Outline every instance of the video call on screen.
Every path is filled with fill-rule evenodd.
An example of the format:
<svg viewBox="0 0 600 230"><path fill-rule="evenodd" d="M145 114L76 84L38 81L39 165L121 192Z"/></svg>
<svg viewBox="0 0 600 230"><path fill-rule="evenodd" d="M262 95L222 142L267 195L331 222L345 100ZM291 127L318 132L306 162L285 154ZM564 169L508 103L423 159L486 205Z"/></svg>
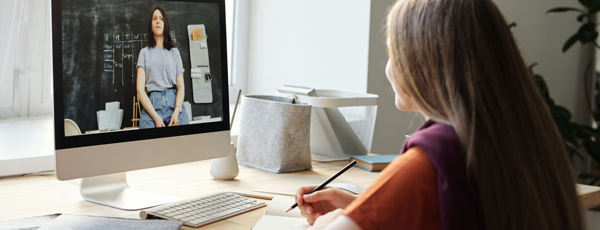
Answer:
<svg viewBox="0 0 600 230"><path fill-rule="evenodd" d="M222 121L223 114L222 87L222 67L227 63L221 63L221 36L219 16L219 4L213 3L136 0L122 1L62 0L61 5L64 118L72 121L79 129L82 134L104 133L127 130L136 130L156 127L157 123L164 126L187 125ZM149 38L155 38L155 32L162 38L170 37L174 47L169 50L162 47L149 47ZM138 72L140 68L144 70L144 89L140 95L138 89ZM153 24L157 6L163 25ZM177 79L180 71L182 80ZM156 114L150 112L150 105Z"/></svg>

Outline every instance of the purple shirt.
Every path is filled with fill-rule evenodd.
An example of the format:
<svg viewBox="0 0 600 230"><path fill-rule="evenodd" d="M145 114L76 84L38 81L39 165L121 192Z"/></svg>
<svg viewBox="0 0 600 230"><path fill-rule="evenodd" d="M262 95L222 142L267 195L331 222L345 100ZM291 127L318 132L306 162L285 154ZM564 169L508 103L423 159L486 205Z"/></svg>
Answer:
<svg viewBox="0 0 600 230"><path fill-rule="evenodd" d="M470 230L483 229L478 214L477 202L467 182L466 165L466 153L463 149L458 136L455 130L452 126L428 120L413 134L408 138L403 147L402 153L415 146L420 146L430 159L437 171L437 183L441 222L442 230Z"/></svg>

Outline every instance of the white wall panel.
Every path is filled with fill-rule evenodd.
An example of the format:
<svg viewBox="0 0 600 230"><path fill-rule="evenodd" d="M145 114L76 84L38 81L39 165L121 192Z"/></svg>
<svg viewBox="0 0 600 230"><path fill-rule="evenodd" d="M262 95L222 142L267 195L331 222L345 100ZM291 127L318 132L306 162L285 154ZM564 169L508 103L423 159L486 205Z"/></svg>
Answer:
<svg viewBox="0 0 600 230"><path fill-rule="evenodd" d="M248 52L247 93L256 94L274 94L276 88L280 87L284 84L301 85L324 89L336 89L362 93L366 92L369 32L370 0L312 0L292 1L270 0L252 0L250 7L248 45Z"/></svg>

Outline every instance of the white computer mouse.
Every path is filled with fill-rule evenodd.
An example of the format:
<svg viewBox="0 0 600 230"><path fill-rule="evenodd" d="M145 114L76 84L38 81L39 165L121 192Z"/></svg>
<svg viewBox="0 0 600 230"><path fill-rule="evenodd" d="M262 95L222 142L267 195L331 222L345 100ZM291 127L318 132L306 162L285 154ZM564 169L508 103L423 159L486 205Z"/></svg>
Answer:
<svg viewBox="0 0 600 230"><path fill-rule="evenodd" d="M338 188L343 189L350 192L358 195L362 193L364 190L364 188L360 187L360 186L348 183L332 183L327 186L329 186Z"/></svg>

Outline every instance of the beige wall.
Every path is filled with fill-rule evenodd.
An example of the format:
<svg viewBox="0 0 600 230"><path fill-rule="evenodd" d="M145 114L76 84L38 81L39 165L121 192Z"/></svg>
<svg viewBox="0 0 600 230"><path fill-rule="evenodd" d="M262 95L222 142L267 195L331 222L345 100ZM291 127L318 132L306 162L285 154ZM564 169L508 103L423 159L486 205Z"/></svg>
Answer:
<svg viewBox="0 0 600 230"><path fill-rule="evenodd" d="M509 22L515 21L519 26L512 30L528 63L539 62L535 70L547 80L551 95L557 104L562 105L572 112L574 121L585 123L589 122L589 116L585 104L583 81L583 75L584 69L588 62L592 60L593 50L590 46L583 47L577 43L569 51L563 54L561 50L563 44L577 29L579 24L575 19L577 14L573 13L545 14L548 9L560 6L580 7L576 0L494 0ZM383 23L388 7L396 0L377 0L371 2L371 14L369 46L368 81L367 92L380 95L378 112L374 136L372 152L380 154L392 154L399 153L404 140L404 135L413 132L423 121L420 115L409 112L398 111L394 106L394 99L393 92L385 76L384 69L387 59L383 39Z"/></svg>
<svg viewBox="0 0 600 230"><path fill-rule="evenodd" d="M367 92L379 95L377 117L371 152L379 154L399 154L404 140L404 136L415 131L424 121L421 115L414 112L409 112L399 111L394 104L394 93L385 75L385 66L388 58L383 37L384 33L383 27L387 9L396 0L371 0L371 15L369 45L368 78Z"/></svg>
<svg viewBox="0 0 600 230"><path fill-rule="evenodd" d="M573 120L582 123L589 123L589 112L587 112L584 90L583 76L587 64L593 60L593 47L589 45L583 46L578 43L574 45L566 53L562 53L562 46L569 37L576 32L581 24L575 20L578 14L574 12L545 14L548 9L565 6L569 7L582 8L578 2L573 0L494 0L505 16L507 20L516 22L518 26L513 29L513 33L528 63L539 63L535 71L546 79L552 97L556 103L565 107L573 114Z"/></svg>

